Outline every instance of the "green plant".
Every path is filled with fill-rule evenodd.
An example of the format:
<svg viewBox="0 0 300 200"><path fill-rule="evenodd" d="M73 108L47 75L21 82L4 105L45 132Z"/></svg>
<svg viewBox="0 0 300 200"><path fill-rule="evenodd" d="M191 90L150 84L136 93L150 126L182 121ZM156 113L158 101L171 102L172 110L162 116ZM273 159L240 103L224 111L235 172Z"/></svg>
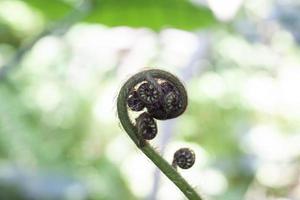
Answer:
<svg viewBox="0 0 300 200"><path fill-rule="evenodd" d="M174 155L173 165L171 165L157 152L154 149L147 141L155 137L157 129L155 119L165 120L177 117L183 113L187 106L187 94L185 88L178 78L168 72L157 69L153 69L140 72L134 75L125 82L120 91L118 96L117 103L118 116L123 127L129 136L141 151L185 194L188 199L195 200L202 200L202 198L176 170L176 166L186 166L181 163L185 161L190 162L186 168L192 167L193 163L190 159L196 159L192 151L191 154L187 159L180 159L180 163L177 163L178 153ZM138 117L134 123L128 115L129 108L134 111L141 110L146 107L147 112L145 112Z"/></svg>

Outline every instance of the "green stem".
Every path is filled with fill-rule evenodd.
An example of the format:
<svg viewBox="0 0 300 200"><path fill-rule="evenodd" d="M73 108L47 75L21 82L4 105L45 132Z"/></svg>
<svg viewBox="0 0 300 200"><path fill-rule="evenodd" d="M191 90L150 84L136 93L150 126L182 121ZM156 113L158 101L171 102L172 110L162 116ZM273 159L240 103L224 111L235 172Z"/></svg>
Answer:
<svg viewBox="0 0 300 200"><path fill-rule="evenodd" d="M137 129L132 122L128 115L127 100L130 90L137 84L147 79L147 75L150 75L154 78L159 78L167 80L172 82L179 90L184 91L182 94L185 96L181 97L186 101L187 101L186 93L184 87L178 79L178 78L168 72L161 70L155 69L150 70L146 70L136 74L129 79L122 87L120 91L118 96L117 103L118 116L123 127L129 136L133 141L146 156L167 176L185 195L188 199L193 200L204 200L199 195L187 181L157 152L155 150L149 143L141 147L139 144L139 139L137 135Z"/></svg>

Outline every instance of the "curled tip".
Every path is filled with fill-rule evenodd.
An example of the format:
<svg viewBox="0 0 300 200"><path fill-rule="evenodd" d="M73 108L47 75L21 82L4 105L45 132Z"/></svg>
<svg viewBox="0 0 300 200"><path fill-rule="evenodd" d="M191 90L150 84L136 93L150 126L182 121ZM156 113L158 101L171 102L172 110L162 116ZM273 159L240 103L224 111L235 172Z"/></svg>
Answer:
<svg viewBox="0 0 300 200"><path fill-rule="evenodd" d="M159 69L151 69L149 70L141 71L128 79L121 88L119 94L118 93L117 105L118 116L122 126L128 135L144 154L185 194L188 199L198 200L202 200L202 198L186 180L165 160L155 150L147 141L153 139L157 133L157 127L155 119L159 119L164 120L174 118L182 114L185 110L187 106L187 93L184 86L177 77L170 73ZM192 166L195 160L195 156L193 152L189 151L183 154L180 150L175 153L174 158L173 165L175 168L178 166L186 169ZM146 111L136 118L135 123L130 117L129 110L134 111Z"/></svg>
<svg viewBox="0 0 300 200"><path fill-rule="evenodd" d="M138 91L133 90L129 95L127 99L127 104L129 108L133 111L139 111L143 110L145 106L143 102L139 99L137 92Z"/></svg>
<svg viewBox="0 0 300 200"><path fill-rule="evenodd" d="M174 76L167 72L160 70L148 70L137 74L131 77L133 81L130 88L126 88L130 91L127 95L127 104L129 108L133 111L140 111L145 108L152 117L159 120L165 120L175 118L182 114L185 110L187 106L187 93L185 88L178 78Z"/></svg>
<svg viewBox="0 0 300 200"><path fill-rule="evenodd" d="M176 168L177 166L183 169L188 169L192 167L194 165L195 161L195 155L194 151L188 148L181 148L175 152L174 155L173 159L172 166Z"/></svg>
<svg viewBox="0 0 300 200"><path fill-rule="evenodd" d="M146 104L153 104L159 101L160 97L160 94L158 90L152 83L148 82L145 82L141 84L138 89L137 92L138 95L140 100Z"/></svg>
<svg viewBox="0 0 300 200"><path fill-rule="evenodd" d="M144 112L136 119L136 126L138 131L138 135L143 138L141 139L148 140L152 140L157 134L157 126L155 120L148 114L150 113Z"/></svg>

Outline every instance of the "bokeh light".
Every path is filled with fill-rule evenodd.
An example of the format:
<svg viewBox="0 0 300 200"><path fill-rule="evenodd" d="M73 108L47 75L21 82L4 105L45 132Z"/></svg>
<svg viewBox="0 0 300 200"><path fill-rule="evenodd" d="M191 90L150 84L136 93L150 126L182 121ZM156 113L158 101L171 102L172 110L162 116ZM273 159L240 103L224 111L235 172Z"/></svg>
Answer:
<svg viewBox="0 0 300 200"><path fill-rule="evenodd" d="M173 1L165 4L160 1L150 1L142 5L136 1L122 1L122 9L116 1L68 0L42 1L34 0L1 0L0 5L0 199L25 200L32 199L113 200L118 199L180 200L185 198L179 189L156 169L154 165L138 150L122 128L116 114L116 97L121 86L131 75L143 69L156 68L164 69L176 75L183 81L188 93L189 104L185 113L177 119L158 122L159 130L158 136L151 142L155 148L168 162L172 162L173 154L178 148L188 147L194 150L196 155L195 165L189 170L177 169L197 191L208 199L225 200L300 200L300 56L300 3L296 0L239 0L223 1L211 0ZM137 115L131 114L133 120Z"/></svg>

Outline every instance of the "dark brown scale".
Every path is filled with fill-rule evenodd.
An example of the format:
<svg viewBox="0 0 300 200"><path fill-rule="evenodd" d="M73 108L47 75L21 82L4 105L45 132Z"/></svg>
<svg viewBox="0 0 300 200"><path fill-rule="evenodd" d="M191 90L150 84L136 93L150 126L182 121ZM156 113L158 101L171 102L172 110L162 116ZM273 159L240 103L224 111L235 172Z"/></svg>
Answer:
<svg viewBox="0 0 300 200"><path fill-rule="evenodd" d="M174 85L167 81L160 83L161 89L162 87L162 91L165 95L166 94L174 90Z"/></svg>
<svg viewBox="0 0 300 200"><path fill-rule="evenodd" d="M171 113L178 110L182 108L182 103L179 97L178 93L172 91L172 92L167 93L164 97L164 105L165 109L170 116L171 114Z"/></svg>
<svg viewBox="0 0 300 200"><path fill-rule="evenodd" d="M187 169L193 166L195 162L195 155L194 151L188 148L181 148L175 152L172 165L176 168L176 166L177 166L183 169Z"/></svg>
<svg viewBox="0 0 300 200"><path fill-rule="evenodd" d="M170 82L166 81L166 82L161 83L162 90L164 94L165 98L165 100L171 101L169 100L171 100L173 105L175 105L178 101L179 103L178 99L179 100L180 93L176 87L172 84Z"/></svg>
<svg viewBox="0 0 300 200"><path fill-rule="evenodd" d="M160 97L160 93L159 92L152 83L146 82L142 84L141 84L137 90L137 93L140 100L146 104L153 104L159 101Z"/></svg>
<svg viewBox="0 0 300 200"><path fill-rule="evenodd" d="M148 111L150 115L154 118L159 120L163 120L168 119L168 114L163 105L161 102L162 101L160 101L156 103L151 105L146 105Z"/></svg>
<svg viewBox="0 0 300 200"><path fill-rule="evenodd" d="M157 134L157 126L155 121L151 116L149 113L143 112L136 120L136 128L137 126L139 136L146 140L150 140L154 138Z"/></svg>
<svg viewBox="0 0 300 200"><path fill-rule="evenodd" d="M136 91L132 91L129 96L127 100L127 104L129 108L133 111L139 111L143 110L145 106L143 102L140 100Z"/></svg>
<svg viewBox="0 0 300 200"><path fill-rule="evenodd" d="M167 119L175 118L177 117L185 110L186 106L183 102L182 96L177 88L172 84L167 81L161 84L164 92L163 100L162 100L165 111L167 114Z"/></svg>

